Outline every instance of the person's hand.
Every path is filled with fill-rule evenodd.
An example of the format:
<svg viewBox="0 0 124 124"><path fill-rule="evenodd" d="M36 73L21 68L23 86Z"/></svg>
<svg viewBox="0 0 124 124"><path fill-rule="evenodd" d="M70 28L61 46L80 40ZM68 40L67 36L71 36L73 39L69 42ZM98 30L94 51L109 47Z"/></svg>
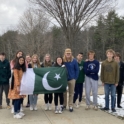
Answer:
<svg viewBox="0 0 124 124"><path fill-rule="evenodd" d="M115 84L116 88L118 85L119 84Z"/></svg>
<svg viewBox="0 0 124 124"><path fill-rule="evenodd" d="M101 84L104 86L104 83Z"/></svg>

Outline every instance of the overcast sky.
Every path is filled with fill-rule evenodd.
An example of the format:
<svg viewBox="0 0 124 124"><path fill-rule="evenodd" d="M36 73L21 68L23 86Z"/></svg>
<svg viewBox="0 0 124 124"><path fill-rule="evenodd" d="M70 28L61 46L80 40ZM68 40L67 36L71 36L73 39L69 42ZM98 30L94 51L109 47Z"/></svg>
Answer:
<svg viewBox="0 0 124 124"><path fill-rule="evenodd" d="M0 34L4 33L5 32L9 29L15 29L18 23L20 16L22 16L23 12L27 9L25 8L28 8L28 3L27 1L29 0L0 0ZM124 16L124 0L117 0L118 2L118 4L116 8L117 13L121 16Z"/></svg>

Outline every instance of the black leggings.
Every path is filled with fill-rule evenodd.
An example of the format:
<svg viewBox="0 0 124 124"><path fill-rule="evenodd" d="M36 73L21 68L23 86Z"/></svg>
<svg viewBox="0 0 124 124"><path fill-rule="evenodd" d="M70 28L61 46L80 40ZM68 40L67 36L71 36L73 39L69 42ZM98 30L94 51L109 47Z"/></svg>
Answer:
<svg viewBox="0 0 124 124"><path fill-rule="evenodd" d="M63 93L55 93L54 96L54 100L55 106L58 106L58 97L60 101L60 105L63 105L64 101Z"/></svg>
<svg viewBox="0 0 124 124"><path fill-rule="evenodd" d="M44 98L45 104L50 103L51 105L53 98L53 97L52 93L48 94L44 94Z"/></svg>
<svg viewBox="0 0 124 124"><path fill-rule="evenodd" d="M23 100L25 99L21 98L20 100L20 104L24 105L23 104ZM12 104L14 107L14 101L16 100L12 100Z"/></svg>

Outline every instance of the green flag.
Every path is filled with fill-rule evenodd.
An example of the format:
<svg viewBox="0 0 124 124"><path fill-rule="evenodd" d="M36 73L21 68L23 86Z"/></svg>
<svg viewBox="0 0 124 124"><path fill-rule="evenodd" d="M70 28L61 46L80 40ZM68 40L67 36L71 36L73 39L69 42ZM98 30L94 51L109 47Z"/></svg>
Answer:
<svg viewBox="0 0 124 124"><path fill-rule="evenodd" d="M33 69L35 74L35 78L34 91L33 93L35 94L44 93L61 93L66 91L67 83L67 76L66 69L62 67L45 67L43 68L35 68Z"/></svg>

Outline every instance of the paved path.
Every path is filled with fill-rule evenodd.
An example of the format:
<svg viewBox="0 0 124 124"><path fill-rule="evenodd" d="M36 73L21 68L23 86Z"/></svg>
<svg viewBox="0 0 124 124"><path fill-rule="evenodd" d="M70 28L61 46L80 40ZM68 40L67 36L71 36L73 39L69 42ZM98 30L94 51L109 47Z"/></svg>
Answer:
<svg viewBox="0 0 124 124"><path fill-rule="evenodd" d="M13 118L13 114L10 113L10 110L4 109L0 110L0 124L124 124L124 120L118 119L118 118L106 113L107 112L100 111L102 110L94 111L93 109L86 111L85 108L85 101L82 101L81 107L77 109L75 107L74 112L71 113L67 110L66 110L61 114L54 114L54 111L55 110L49 111L44 111L44 104L43 95L39 95L38 100L38 111L30 111L29 108L24 108L25 111L23 112L27 115L22 119L15 119ZM3 106L4 107L6 106L5 102L5 98L4 97ZM101 88L99 92L103 93L103 88ZM27 100L25 97L24 105L26 104L26 100ZM53 104L53 109L54 109L54 105Z"/></svg>

